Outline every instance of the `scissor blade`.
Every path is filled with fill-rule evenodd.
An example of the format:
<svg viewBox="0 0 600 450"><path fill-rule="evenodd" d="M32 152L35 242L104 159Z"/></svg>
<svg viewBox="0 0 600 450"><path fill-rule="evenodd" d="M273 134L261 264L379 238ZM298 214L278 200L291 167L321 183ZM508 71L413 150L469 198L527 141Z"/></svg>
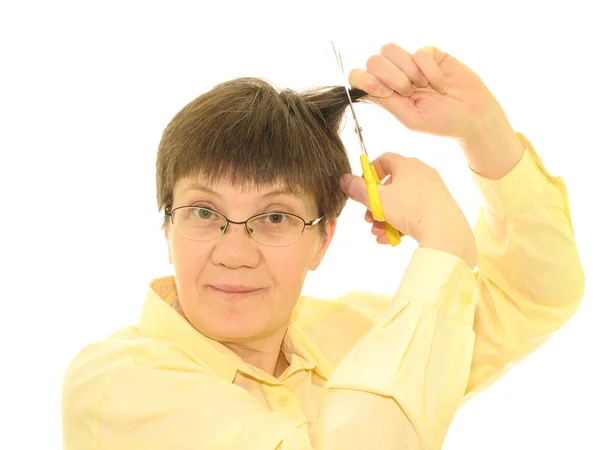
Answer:
<svg viewBox="0 0 600 450"><path fill-rule="evenodd" d="M366 148L363 139L361 131L363 131L359 125L353 105L353 104L349 90L347 80L343 66L342 60L341 53L337 52L333 40L331 42L333 49L338 65L340 68L343 80L343 85L347 94L352 114L355 124L355 131L358 135L361 149L364 154L367 154Z"/></svg>

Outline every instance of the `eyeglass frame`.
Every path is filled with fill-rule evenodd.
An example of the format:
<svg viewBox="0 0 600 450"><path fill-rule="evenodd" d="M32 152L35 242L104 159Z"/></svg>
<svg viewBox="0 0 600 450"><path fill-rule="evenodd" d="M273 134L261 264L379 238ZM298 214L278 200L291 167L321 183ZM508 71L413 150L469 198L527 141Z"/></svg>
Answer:
<svg viewBox="0 0 600 450"><path fill-rule="evenodd" d="M225 234L229 228L230 223L235 224L244 225L244 228L249 237L259 244L271 247L283 247L294 244L300 237L308 226L312 226L316 225L324 218L325 214L308 222L302 217L296 214L280 211L267 212L254 215L244 221L237 222L229 219L223 214L206 207L190 205L176 207L172 210L165 210L165 216L170 218L171 222L179 234L181 234L174 223L174 213L178 210L187 208L204 209L216 214L224 218L226 223L219 235L214 238L203 240L194 239L181 235L185 238L198 242L208 242L217 239ZM281 214L298 218L303 222L303 228L294 241L283 245L273 245L265 244L255 239L248 227L248 222L258 217L271 215L272 214Z"/></svg>

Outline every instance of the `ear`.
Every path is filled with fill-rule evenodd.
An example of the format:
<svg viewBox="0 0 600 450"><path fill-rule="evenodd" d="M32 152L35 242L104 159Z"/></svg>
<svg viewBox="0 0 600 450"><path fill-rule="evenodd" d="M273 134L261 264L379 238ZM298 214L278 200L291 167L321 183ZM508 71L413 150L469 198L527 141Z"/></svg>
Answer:
<svg viewBox="0 0 600 450"><path fill-rule="evenodd" d="M173 264L171 248L170 233L171 233L170 224L167 224L164 229L164 233L166 241L167 241L168 253L168 260L170 264Z"/></svg>
<svg viewBox="0 0 600 450"><path fill-rule="evenodd" d="M320 235L321 245L315 255L309 267L309 270L312 271L316 270L319 266L330 244L336 229L337 223L337 219L333 219L326 222L326 228L327 236L325 237L322 236L320 230L318 232Z"/></svg>

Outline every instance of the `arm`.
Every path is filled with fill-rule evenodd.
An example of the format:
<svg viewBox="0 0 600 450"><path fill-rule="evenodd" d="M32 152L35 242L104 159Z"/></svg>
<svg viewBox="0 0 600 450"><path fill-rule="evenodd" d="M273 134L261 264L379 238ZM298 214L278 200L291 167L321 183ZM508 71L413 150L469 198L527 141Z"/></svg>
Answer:
<svg viewBox="0 0 600 450"><path fill-rule="evenodd" d="M472 298L474 279L471 268L460 258L445 252L430 248L420 247L415 252L393 301L377 325L361 338L344 358L329 381L322 412L327 421L319 425L325 428L316 430L327 438L334 440L336 444L325 448L387 448L432 450L441 448L448 428L461 401L469 374L474 336L472 329L474 305ZM350 406L353 400L361 407ZM362 446L353 447L358 441Z"/></svg>
<svg viewBox="0 0 600 450"><path fill-rule="evenodd" d="M477 220L475 232L479 253L474 330L476 334L472 368L467 391L467 399L491 384L516 363L540 346L572 316L579 306L584 291L584 277L572 228L566 189L561 179L548 174L530 142L522 134L516 133L524 153L516 166L496 180L489 179L477 173L473 174L483 200L483 205ZM468 161L486 174L482 164L472 158Z"/></svg>
<svg viewBox="0 0 600 450"><path fill-rule="evenodd" d="M566 189L561 179L550 175L543 166L531 143L521 133L515 133L521 147L520 158L500 164L510 173L497 172L495 181L472 171L483 202L475 227L475 236L479 253L473 301L476 306L474 323L475 339L473 358L464 402L492 384L517 363L549 339L578 310L584 290L584 277L572 228ZM390 302L389 297L362 292L354 292L341 297L340 301L362 311L375 323L379 321ZM478 154L473 148L478 145L488 154L491 150L485 142L509 142L504 138L472 142L471 147L465 151L471 166L491 177L496 165L487 166L486 160L474 161ZM520 152L515 148L507 154L512 158Z"/></svg>
<svg viewBox="0 0 600 450"><path fill-rule="evenodd" d="M421 48L411 56L397 44L385 44L379 54L369 58L366 71L354 68L349 77L352 86L363 90L410 130L454 138L459 143L473 172L484 202L475 230L477 245L479 251L477 281L474 297L476 308L474 328L476 335L472 367L467 393L472 394L488 385L515 362L535 350L566 322L578 308L583 294L584 278L573 234L565 186L560 178L549 176L530 144L521 134L515 133L502 107L483 82L469 67L449 54L433 46ZM368 314L375 319L381 308L368 306ZM403 232L402 222L398 221L394 226ZM425 77L429 85L425 87L421 75ZM384 80L393 80L393 84L387 85ZM387 221L389 208L385 206Z"/></svg>

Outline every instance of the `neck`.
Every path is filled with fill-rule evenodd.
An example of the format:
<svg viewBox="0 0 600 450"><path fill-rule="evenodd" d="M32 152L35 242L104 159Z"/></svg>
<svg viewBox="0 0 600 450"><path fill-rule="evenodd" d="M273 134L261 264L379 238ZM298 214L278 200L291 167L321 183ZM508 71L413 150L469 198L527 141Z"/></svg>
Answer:
<svg viewBox="0 0 600 450"><path fill-rule="evenodd" d="M237 355L245 362L266 372L277 378L282 374L289 365L281 350L283 340L287 331L287 326L276 333L260 340L247 343L241 343L221 342Z"/></svg>

